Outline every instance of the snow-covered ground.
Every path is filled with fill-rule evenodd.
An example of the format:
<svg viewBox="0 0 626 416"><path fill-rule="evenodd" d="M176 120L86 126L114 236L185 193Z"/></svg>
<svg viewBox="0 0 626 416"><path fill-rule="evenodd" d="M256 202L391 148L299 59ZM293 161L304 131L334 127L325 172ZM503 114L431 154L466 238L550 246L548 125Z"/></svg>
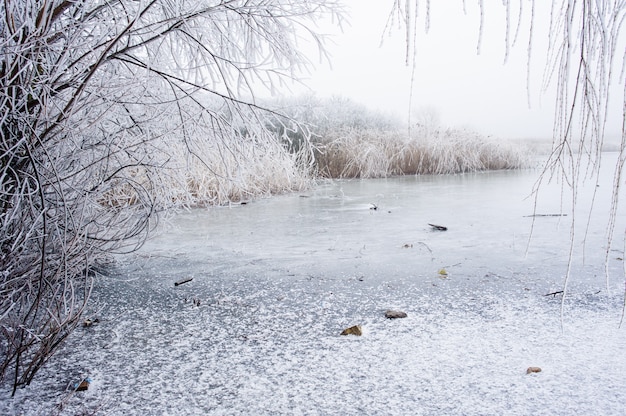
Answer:
<svg viewBox="0 0 626 416"><path fill-rule="evenodd" d="M583 233L575 237L573 268L567 296L545 295L562 289L569 249L571 214L549 186L535 212L551 216L533 217L533 201L527 197L537 173L528 171L327 183L304 195L288 195L234 207L198 210L180 215L140 252L124 258L97 278L91 315L99 323L79 328L31 384L11 398L6 387L0 395L0 414L197 415L279 415L429 415L626 414L626 329L620 327L624 289L622 245L609 252L609 287L603 277L607 200L599 199L582 246ZM87 376L93 381L87 391L74 393L69 386ZM391 320L383 315L388 308L405 311L408 318ZM342 329L361 324L363 336L340 336ZM433 231L428 223L446 225L447 231ZM542 368L540 373L525 374L531 365ZM617 226L624 230L624 215L620 213ZM580 223L588 224L583 204ZM175 287L174 282L191 277L191 281ZM611 187L610 177L599 184ZM534 219L533 238L527 243Z"/></svg>

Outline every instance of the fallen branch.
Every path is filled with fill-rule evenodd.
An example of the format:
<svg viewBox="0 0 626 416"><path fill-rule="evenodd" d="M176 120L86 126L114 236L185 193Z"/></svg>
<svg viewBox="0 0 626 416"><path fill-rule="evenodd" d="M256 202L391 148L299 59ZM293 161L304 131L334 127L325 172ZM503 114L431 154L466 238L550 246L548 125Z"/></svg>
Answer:
<svg viewBox="0 0 626 416"><path fill-rule="evenodd" d="M177 286L181 285L185 283L187 283L193 280L193 278L187 278L180 280L174 283L175 286Z"/></svg>
<svg viewBox="0 0 626 416"><path fill-rule="evenodd" d="M441 231L446 231L447 229L447 227L439 225L429 223L428 225L432 227L434 230Z"/></svg>
<svg viewBox="0 0 626 416"><path fill-rule="evenodd" d="M564 217L568 215L566 214L533 214L531 215L527 215L523 217Z"/></svg>
<svg viewBox="0 0 626 416"><path fill-rule="evenodd" d="M554 298L557 294L563 294L563 290L559 290L561 291L557 291L546 294L543 296L551 296L551 294Z"/></svg>

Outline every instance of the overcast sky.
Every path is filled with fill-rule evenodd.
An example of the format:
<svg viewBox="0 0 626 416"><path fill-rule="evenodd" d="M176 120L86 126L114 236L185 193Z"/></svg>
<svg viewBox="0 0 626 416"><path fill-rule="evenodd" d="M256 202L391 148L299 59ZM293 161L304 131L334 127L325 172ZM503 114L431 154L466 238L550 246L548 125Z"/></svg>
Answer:
<svg viewBox="0 0 626 416"><path fill-rule="evenodd" d="M511 50L505 64L505 42L506 14L501 2L485 2L484 28L479 55L477 51L480 22L479 2L465 1L466 9L464 13L462 0L431 3L430 27L427 34L423 31L425 9L421 11L422 22L417 34L417 62L414 79L412 104L413 114L426 110L437 114L442 125L453 127L468 127L485 134L511 138L537 138L550 137L552 132L554 101L552 91L541 91L546 50L547 32L546 28L550 2L542 0L537 7L548 7L537 14L531 65L530 87L527 91L527 70L528 24L521 27L518 43ZM344 0L350 7L350 25L334 37L336 44L330 44L329 49L332 54L332 69L326 64L319 65L307 82L318 96L341 95L349 97L372 108L396 112L406 118L409 113L409 99L411 91L411 69L405 65L405 50L404 33L396 27L391 36L383 34L393 0ZM617 111L621 111L621 88L618 84L615 89ZM427 2L420 2L423 8Z"/></svg>

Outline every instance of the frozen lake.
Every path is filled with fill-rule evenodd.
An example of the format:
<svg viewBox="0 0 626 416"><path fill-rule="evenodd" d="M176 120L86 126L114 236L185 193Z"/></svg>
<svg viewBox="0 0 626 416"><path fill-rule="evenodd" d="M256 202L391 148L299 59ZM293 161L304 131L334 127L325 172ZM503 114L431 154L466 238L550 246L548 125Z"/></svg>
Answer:
<svg viewBox="0 0 626 416"><path fill-rule="evenodd" d="M593 182L581 189L568 297L544 295L562 290L570 247L571 203L558 182L543 188L536 208L531 192L538 170L329 182L304 193L285 195L236 206L195 210L177 215L139 252L123 258L108 273L97 277L90 316L100 319L97 325L78 329L34 382L11 399L3 392L0 414L53 414L63 402L62 414L143 415L259 415L267 414L380 415L624 414L626 410L626 330L619 328L624 287L622 239L626 213L618 212L616 246L608 253L609 283L604 276L607 216L612 177L608 168L597 185ZM73 393L66 391L68 384L90 376L90 390ZM409 317L392 321L383 317L387 308L405 311ZM342 329L361 324L364 336L339 336ZM597 190L597 202L590 216L587 200ZM526 375L529 366L542 367L541 373ZM446 226L447 231L435 231L428 223ZM193 277L193 281L174 287L175 281ZM607 167L616 159L608 154Z"/></svg>

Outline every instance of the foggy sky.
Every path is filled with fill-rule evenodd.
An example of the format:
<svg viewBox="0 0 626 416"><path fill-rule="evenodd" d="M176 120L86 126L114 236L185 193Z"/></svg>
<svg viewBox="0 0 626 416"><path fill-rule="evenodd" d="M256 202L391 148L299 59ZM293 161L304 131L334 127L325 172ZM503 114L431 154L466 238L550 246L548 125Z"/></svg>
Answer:
<svg viewBox="0 0 626 416"><path fill-rule="evenodd" d="M549 1L536 7L548 7L536 15L529 75L527 77L528 59L528 18L520 27L517 42L510 50L505 63L505 45L506 19L505 8L499 3L485 3L484 27L479 55L477 50L480 22L480 14L477 2L467 2L464 14L463 1L431 2L430 26L427 35L423 29L425 9L421 11L421 28L417 33L417 58L411 90L412 71L405 64L405 33L396 25L391 35L385 35L384 30L393 0L345 0L350 7L350 24L341 33L332 26L324 26L324 31L335 32L334 43L328 45L332 58L332 69L326 64L319 64L316 71L307 79L307 83L318 96L343 95L374 109L396 113L407 119L410 112L415 120L423 110L436 114L442 125L453 127L467 127L485 134L509 138L549 138L552 134L554 107L554 84L546 90L542 87L545 65ZM621 116L622 88L616 84L614 93L616 114ZM619 133L622 122L618 119L611 130L613 134ZM512 15L511 42L515 31L516 17ZM413 91L411 111L408 105Z"/></svg>

